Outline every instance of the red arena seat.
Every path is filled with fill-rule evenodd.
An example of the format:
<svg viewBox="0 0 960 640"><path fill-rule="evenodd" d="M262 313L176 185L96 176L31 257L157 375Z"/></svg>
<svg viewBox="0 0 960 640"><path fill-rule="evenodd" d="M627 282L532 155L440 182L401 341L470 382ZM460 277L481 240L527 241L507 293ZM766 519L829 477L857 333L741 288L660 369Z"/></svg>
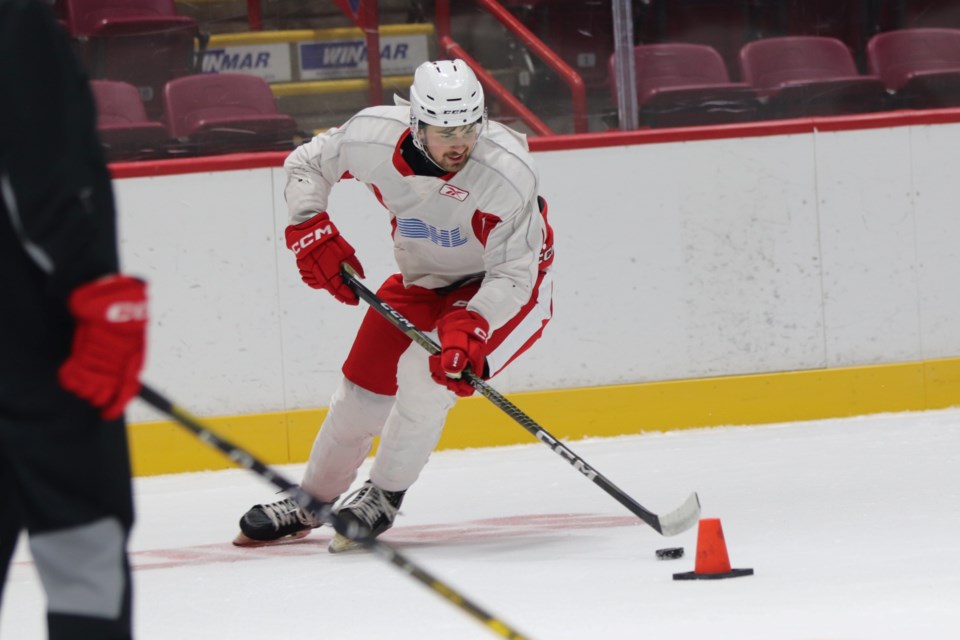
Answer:
<svg viewBox="0 0 960 640"><path fill-rule="evenodd" d="M151 159L164 156L169 137L166 129L162 123L149 120L137 89L132 84L117 81L93 80L91 86L97 109L97 130L106 154L108 161Z"/></svg>
<svg viewBox="0 0 960 640"><path fill-rule="evenodd" d="M951 107L960 105L960 29L920 28L896 30L878 34L871 38L867 45L868 70L882 78L888 89L894 92L899 106L917 108Z"/></svg>
<svg viewBox="0 0 960 640"><path fill-rule="evenodd" d="M756 92L746 84L731 82L724 61L718 52L708 45L674 43L666 44L638 45L634 48L635 70L640 124L653 127L705 125L747 121L757 118L758 106ZM614 56L610 56L609 66L611 78L615 79ZM616 103L616 85L612 82L612 91Z"/></svg>
<svg viewBox="0 0 960 640"><path fill-rule="evenodd" d="M879 110L885 107L887 94L885 86L879 77L859 75L852 53L845 43L836 38L816 36L787 36L753 41L743 46L739 57L742 80L757 89L765 103L765 108L769 117L802 117L859 113Z"/></svg>
<svg viewBox="0 0 960 640"><path fill-rule="evenodd" d="M240 74L199 74L175 79L166 84L163 94L167 125L171 135L189 150L201 154L249 151L292 149L298 131L295 119L288 115L278 113L274 97L267 82L256 76Z"/></svg>
<svg viewBox="0 0 960 640"><path fill-rule="evenodd" d="M167 81L173 78L193 73L197 70L198 50L202 51L205 41L194 18L176 15L174 0L64 0L68 27L71 33L81 44L82 55L93 78L124 81L137 86L148 113L155 117L160 115L161 107L160 92Z"/></svg>

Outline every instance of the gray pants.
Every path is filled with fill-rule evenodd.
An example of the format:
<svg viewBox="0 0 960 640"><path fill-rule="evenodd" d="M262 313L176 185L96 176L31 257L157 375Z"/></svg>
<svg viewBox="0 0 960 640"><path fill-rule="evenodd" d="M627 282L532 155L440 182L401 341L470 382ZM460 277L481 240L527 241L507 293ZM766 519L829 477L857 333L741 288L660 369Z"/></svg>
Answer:
<svg viewBox="0 0 960 640"><path fill-rule="evenodd" d="M59 397L38 416L17 416L15 421L0 406L0 602L2 606L3 587L19 533L26 529L33 559L47 597L47 612L49 640L126 640L131 638L131 581L126 545L134 517L126 433L123 421L103 422L95 411L79 399Z"/></svg>

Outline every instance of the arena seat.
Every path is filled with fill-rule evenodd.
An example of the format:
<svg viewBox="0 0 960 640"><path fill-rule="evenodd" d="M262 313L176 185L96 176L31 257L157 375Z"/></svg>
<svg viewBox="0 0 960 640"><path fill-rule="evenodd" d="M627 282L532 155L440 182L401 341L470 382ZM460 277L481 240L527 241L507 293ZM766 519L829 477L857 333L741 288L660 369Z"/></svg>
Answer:
<svg viewBox="0 0 960 640"><path fill-rule="evenodd" d="M166 83L163 94L167 128L184 150L199 154L224 153L244 151L287 150L294 148L294 136L299 133L294 117L278 113L274 97L267 82L257 76L232 74L200 74L178 78Z"/></svg>
<svg viewBox="0 0 960 640"><path fill-rule="evenodd" d="M786 36L757 40L746 44L741 48L739 59L742 80L756 89L761 97L767 117L780 118L850 114L882 110L886 105L887 91L880 77L859 75L851 50L837 38L818 36Z"/></svg>
<svg viewBox="0 0 960 640"><path fill-rule="evenodd" d="M649 8L646 13L652 25L637 25L652 36L652 43L686 43L710 46L718 52L727 68L728 78L737 73L736 56L741 46L747 40L749 24L748 7L758 0L730 0L644 0L643 4L648 4Z"/></svg>
<svg viewBox="0 0 960 640"><path fill-rule="evenodd" d="M867 42L867 60L870 71L882 78L887 88L895 93L896 103L900 107L919 108L951 107L960 105L960 29L919 28L890 31L875 35Z"/></svg>
<svg viewBox="0 0 960 640"><path fill-rule="evenodd" d="M162 122L149 121L137 88L131 84L119 81L94 80L90 83L97 109L97 130L108 161L151 159L165 156L169 135Z"/></svg>
<svg viewBox="0 0 960 640"><path fill-rule="evenodd" d="M706 125L748 121L757 118L759 104L755 90L744 83L731 82L724 61L718 52L710 46L684 43L638 45L634 47L635 70L640 125L655 127ZM613 55L609 61L612 92L616 103L616 88Z"/></svg>
<svg viewBox="0 0 960 640"><path fill-rule="evenodd" d="M81 44L81 54L92 78L124 81L137 86L148 114L157 118L161 111L160 91L169 79L197 72L198 50L202 52L206 38L193 18L176 15L174 0L64 0L66 19L70 32Z"/></svg>

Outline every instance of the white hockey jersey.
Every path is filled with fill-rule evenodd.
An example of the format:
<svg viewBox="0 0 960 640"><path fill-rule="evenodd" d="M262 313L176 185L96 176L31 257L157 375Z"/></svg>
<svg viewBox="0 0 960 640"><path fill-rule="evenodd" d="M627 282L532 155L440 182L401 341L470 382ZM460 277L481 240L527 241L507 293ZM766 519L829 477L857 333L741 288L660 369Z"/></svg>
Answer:
<svg viewBox="0 0 960 640"><path fill-rule="evenodd" d="M537 276L548 227L538 208L538 176L527 146L526 137L496 122L489 121L462 170L439 177L415 175L401 155L400 145L409 133L409 106L377 106L362 110L342 126L319 135L290 154L285 163L288 179L285 194L292 224L303 222L321 211L326 211L330 190L338 180L351 177L365 183L388 211L393 233L395 259L406 284L434 289L447 286L472 275L483 275L482 285L467 307L485 317L493 331L510 319L529 298Z"/></svg>

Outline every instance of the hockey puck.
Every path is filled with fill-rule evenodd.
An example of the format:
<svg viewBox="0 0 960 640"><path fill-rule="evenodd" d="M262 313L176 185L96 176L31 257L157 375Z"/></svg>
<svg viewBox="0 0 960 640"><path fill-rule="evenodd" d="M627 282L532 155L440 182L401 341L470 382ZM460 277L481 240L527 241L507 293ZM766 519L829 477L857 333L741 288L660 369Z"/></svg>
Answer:
<svg viewBox="0 0 960 640"><path fill-rule="evenodd" d="M678 559L684 557L684 549L681 547L674 547L670 548L656 549L656 557L661 560L670 559Z"/></svg>

